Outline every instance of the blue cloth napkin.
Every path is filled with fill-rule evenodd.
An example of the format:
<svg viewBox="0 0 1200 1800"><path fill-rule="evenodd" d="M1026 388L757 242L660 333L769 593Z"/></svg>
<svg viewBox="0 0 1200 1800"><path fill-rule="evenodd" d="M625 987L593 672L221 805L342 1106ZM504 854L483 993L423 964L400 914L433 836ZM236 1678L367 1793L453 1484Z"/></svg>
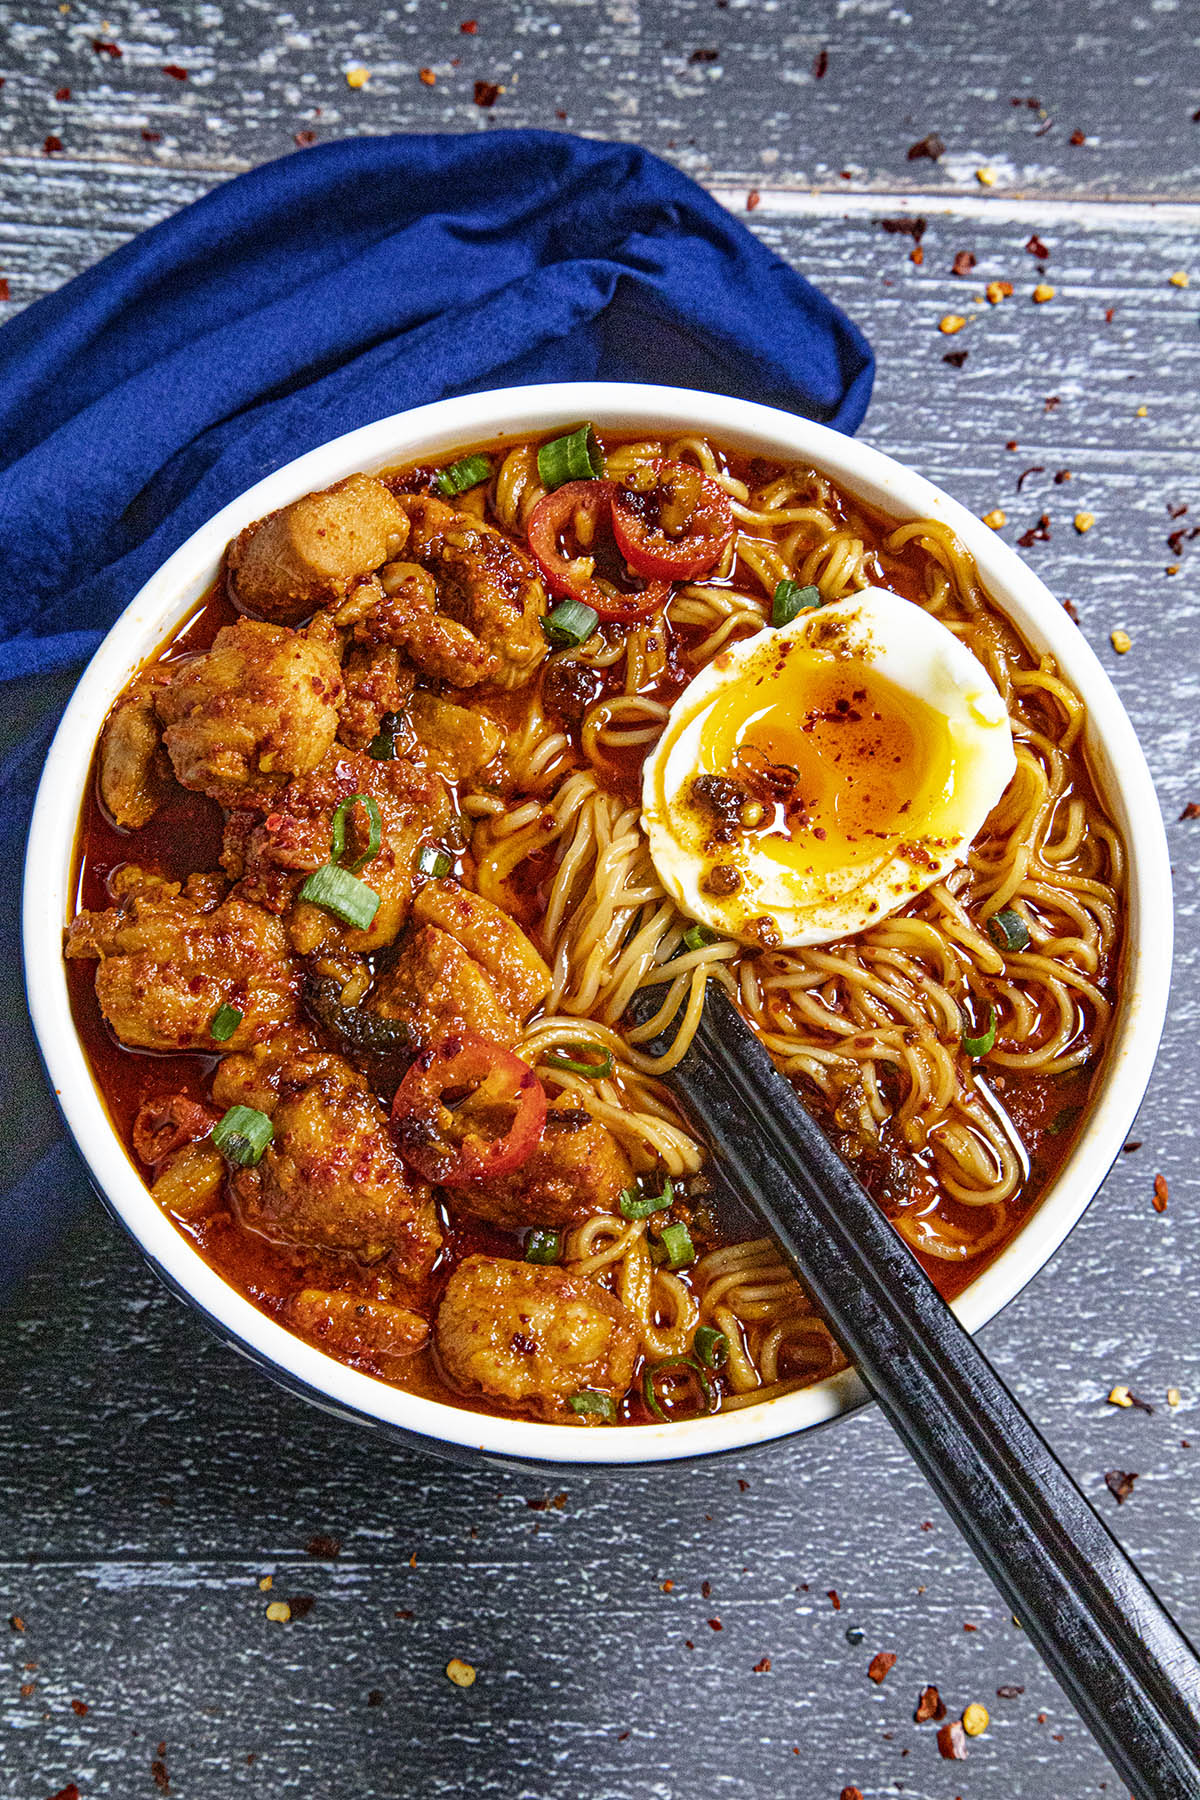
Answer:
<svg viewBox="0 0 1200 1800"><path fill-rule="evenodd" d="M390 136L348 140L303 151L238 177L128 244L0 329L0 681L7 683L0 727L0 826L9 878L0 908L0 1014L7 1028L2 1107L6 1191L0 1199L0 1291L40 1255L84 1192L81 1162L67 1149L39 1072L20 987L16 881L36 778L58 715L80 666L139 586L194 529L257 479L311 447L382 416L445 396L552 379L656 381L748 397L854 431L867 408L874 362L863 336L830 302L685 176L640 148L551 133L490 131L479 135Z"/></svg>

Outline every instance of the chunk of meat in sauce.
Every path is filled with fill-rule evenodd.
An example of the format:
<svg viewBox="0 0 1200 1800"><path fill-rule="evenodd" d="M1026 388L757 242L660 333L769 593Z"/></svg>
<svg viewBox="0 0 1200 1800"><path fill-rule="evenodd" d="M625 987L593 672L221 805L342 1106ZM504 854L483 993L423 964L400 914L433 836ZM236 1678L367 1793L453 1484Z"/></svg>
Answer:
<svg viewBox="0 0 1200 1800"><path fill-rule="evenodd" d="M460 688L486 683L507 688L523 685L548 652L540 621L546 607L545 590L532 560L499 530L426 496L399 496L411 524L404 562L390 562L380 574L387 601L355 626L355 638L362 643L389 642L405 649L412 662L427 675Z"/></svg>
<svg viewBox="0 0 1200 1800"><path fill-rule="evenodd" d="M409 703L414 679L412 671L401 663L400 654L393 646L379 645L371 648L352 647L344 660L342 671L344 695L339 718L338 735L342 743L354 749L365 750L379 734L386 715L399 713Z"/></svg>
<svg viewBox="0 0 1200 1800"><path fill-rule="evenodd" d="M179 781L186 787L206 793L227 807L263 802L292 777L314 770L334 744L343 692L337 641L322 631L300 633L278 626L243 619L219 631L209 651L173 665L170 679L155 691L156 710L165 727L164 740Z"/></svg>
<svg viewBox="0 0 1200 1800"><path fill-rule="evenodd" d="M587 712L604 691L604 678L601 672L565 656L557 658L548 665L542 680L542 701L548 715L569 728L578 728Z"/></svg>
<svg viewBox="0 0 1200 1800"><path fill-rule="evenodd" d="M543 958L516 922L492 902L453 881L444 879L427 882L418 892L411 911L415 923L435 926L451 934L484 969L504 1007L522 1021L548 995L552 981L551 973Z"/></svg>
<svg viewBox="0 0 1200 1800"><path fill-rule="evenodd" d="M115 704L106 722L99 747L99 783L102 802L115 823L126 830L137 830L147 824L173 787L173 769L162 743L161 728L154 702L154 690L166 680L166 672L155 669L140 676Z"/></svg>
<svg viewBox="0 0 1200 1800"><path fill-rule="evenodd" d="M115 880L120 904L102 911L81 911L68 928L65 953L69 958L99 958L94 986L101 1011L118 1039L128 1047L170 1051L218 1051L211 1034L212 1019L223 1003L237 1008L243 1016L225 1047L237 1051L297 1016L301 982L278 919L234 896L212 906L135 867L127 866Z"/></svg>
<svg viewBox="0 0 1200 1800"><path fill-rule="evenodd" d="M390 1255L404 1271L418 1279L427 1274L442 1240L429 1188L410 1174L392 1144L385 1112L360 1075L341 1058L320 1051L313 1057L299 1056L279 1066L276 1079L277 1096L272 1112L273 1138L258 1166L237 1170L232 1183L244 1221L267 1237L352 1256L367 1264Z"/></svg>
<svg viewBox="0 0 1200 1800"><path fill-rule="evenodd" d="M145 1101L139 1109L134 1122L132 1140L135 1153L142 1162L151 1166L159 1164L187 1144L205 1138L210 1134L216 1118L208 1109L185 1094L175 1094Z"/></svg>
<svg viewBox="0 0 1200 1800"><path fill-rule="evenodd" d="M399 1021L407 1028L415 1049L470 1030L511 1050L520 1038L520 1022L502 1002L487 972L450 934L434 926L424 926L410 935L394 960L379 977L365 1004L382 1018Z"/></svg>
<svg viewBox="0 0 1200 1800"><path fill-rule="evenodd" d="M633 1168L614 1135L590 1114L574 1095L563 1094L549 1107L540 1141L528 1159L509 1175L455 1189L451 1200L476 1216L515 1231L529 1226L566 1227L589 1215L615 1211L621 1190L633 1186Z"/></svg>
<svg viewBox="0 0 1200 1800"><path fill-rule="evenodd" d="M515 1407L534 1408L550 1419L566 1414L568 1397L584 1389L607 1394L617 1402L629 1388L639 1344L634 1322L621 1302L595 1281L561 1268L528 1264L482 1255L471 1255L453 1272L438 1310L435 1329L440 1363L448 1381L462 1393Z"/></svg>
<svg viewBox="0 0 1200 1800"><path fill-rule="evenodd" d="M420 842L428 833L438 834L450 820L450 804L444 784L436 777L401 760L383 761L349 750L334 750L319 768L286 786L264 818L244 809L231 813L226 823L222 863L231 877L239 881L239 892L275 914L287 914L290 940L301 955L336 946L364 956L393 942L407 917L417 879L416 862ZM370 795L379 807L382 840L378 853L356 873L381 902L369 927L360 929L347 925L330 911L297 898L304 879L330 859L334 815L339 804L358 792ZM359 804L346 820L347 861L352 861L370 842L366 809Z"/></svg>
<svg viewBox="0 0 1200 1800"><path fill-rule="evenodd" d="M422 690L413 694L406 708L407 720L416 738L415 753L421 761L448 779L457 781L476 775L496 757L505 741L503 728L484 714L462 707Z"/></svg>
<svg viewBox="0 0 1200 1800"><path fill-rule="evenodd" d="M410 525L404 512L384 483L364 474L356 474L331 488L306 495L242 531L229 548L227 565L230 594L239 609L275 623L296 624L321 606L337 599L403 549Z"/></svg>
<svg viewBox="0 0 1200 1800"><path fill-rule="evenodd" d="M390 1363L409 1357L421 1349L429 1338L429 1323L419 1312L381 1299L360 1297L347 1291L306 1288L294 1296L287 1310L294 1327L337 1359L365 1364L386 1374Z"/></svg>

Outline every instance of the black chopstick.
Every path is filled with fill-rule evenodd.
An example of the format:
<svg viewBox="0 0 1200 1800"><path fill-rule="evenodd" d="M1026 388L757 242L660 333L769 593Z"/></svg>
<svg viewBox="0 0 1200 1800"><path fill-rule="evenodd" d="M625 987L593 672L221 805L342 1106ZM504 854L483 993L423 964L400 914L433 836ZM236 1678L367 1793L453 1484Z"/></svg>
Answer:
<svg viewBox="0 0 1200 1800"><path fill-rule="evenodd" d="M1200 1664L1190 1644L852 1172L827 1139L717 983L710 982L700 1026L689 1050L667 1080L714 1155L721 1180L769 1226L841 1345L1068 1696L1138 1800L1197 1800L1200 1795ZM662 1003L660 991L641 992L629 1012L644 1024Z"/></svg>

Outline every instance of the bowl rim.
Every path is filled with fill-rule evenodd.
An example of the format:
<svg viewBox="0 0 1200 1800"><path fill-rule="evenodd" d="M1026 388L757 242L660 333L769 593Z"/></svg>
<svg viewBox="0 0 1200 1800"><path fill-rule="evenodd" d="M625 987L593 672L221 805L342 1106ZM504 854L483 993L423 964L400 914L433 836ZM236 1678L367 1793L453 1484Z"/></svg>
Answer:
<svg viewBox="0 0 1200 1800"><path fill-rule="evenodd" d="M110 1121L72 1021L60 939L70 908L76 827L94 745L108 709L132 674L182 622L206 590L227 542L245 525L299 496L358 471L379 471L491 439L524 437L589 418L600 428L682 433L703 429L722 442L784 461L810 462L838 483L897 519L932 516L951 526L973 558L990 597L1036 649L1048 650L1086 705L1088 758L1128 850L1129 882L1123 983L1107 1057L1089 1114L1071 1151L1026 1224L954 1303L955 1314L972 1333L996 1315L1042 1269L1081 1216L1116 1158L1148 1084L1165 1017L1171 968L1172 916L1170 868L1164 824L1145 757L1124 707L1094 652L1037 575L983 522L926 478L866 443L773 407L696 390L628 383L566 381L448 398L378 420L312 449L267 475L217 512L165 561L124 610L84 669L47 754L30 825L24 877L22 943L29 1006L37 1044L64 1120L103 1199L170 1287L187 1297L222 1337L319 1404L455 1454L479 1452L515 1462L577 1467L671 1463L745 1449L811 1428L857 1408L870 1397L854 1370L756 1404L694 1420L606 1432L495 1416L415 1395L338 1362L261 1312L224 1280L156 1206Z"/></svg>

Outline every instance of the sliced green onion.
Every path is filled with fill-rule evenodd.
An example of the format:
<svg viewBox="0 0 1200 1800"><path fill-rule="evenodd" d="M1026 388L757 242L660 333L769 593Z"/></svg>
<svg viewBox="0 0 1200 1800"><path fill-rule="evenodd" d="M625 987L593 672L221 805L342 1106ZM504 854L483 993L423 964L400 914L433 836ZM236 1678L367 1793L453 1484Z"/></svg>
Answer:
<svg viewBox="0 0 1200 1800"><path fill-rule="evenodd" d="M694 1334L693 1347L696 1355L704 1366L710 1369L716 1369L727 1363L729 1351L728 1339L726 1334L709 1326L700 1326Z"/></svg>
<svg viewBox="0 0 1200 1800"><path fill-rule="evenodd" d="M367 747L367 754L376 760L393 760L396 755L395 737L400 724L401 715L393 712L384 714L380 723L380 731Z"/></svg>
<svg viewBox="0 0 1200 1800"><path fill-rule="evenodd" d="M669 1422L670 1415L665 1411L658 1397L655 1385L657 1377L670 1373L686 1372L697 1380L707 1406L711 1411L715 1405L714 1391L702 1367L692 1357L680 1356L663 1360L646 1368L643 1374L643 1394L648 1408L661 1420Z"/></svg>
<svg viewBox="0 0 1200 1800"><path fill-rule="evenodd" d="M575 431L539 446L537 458L539 478L548 490L556 489L569 481L596 479L603 476L605 467L604 459L591 424L583 424Z"/></svg>
<svg viewBox="0 0 1200 1800"><path fill-rule="evenodd" d="M568 1403L573 1412L582 1416L595 1415L612 1424L616 1419L616 1404L612 1397L606 1393L590 1390L585 1390L569 1396Z"/></svg>
<svg viewBox="0 0 1200 1800"><path fill-rule="evenodd" d="M987 931L994 944L1002 950L1015 951L1026 949L1030 945L1031 937L1024 919L1015 910L1005 909L994 914L987 922Z"/></svg>
<svg viewBox="0 0 1200 1800"><path fill-rule="evenodd" d="M567 599L559 602L541 620L542 630L548 642L554 647L575 647L585 642L593 634L598 622L598 613L582 601Z"/></svg>
<svg viewBox="0 0 1200 1800"><path fill-rule="evenodd" d="M695 1248L687 1225L680 1221L664 1225L658 1236L667 1256L667 1264L670 1269L675 1270L688 1266L695 1260Z"/></svg>
<svg viewBox="0 0 1200 1800"><path fill-rule="evenodd" d="M230 1162L242 1167L257 1165L273 1137L273 1126L269 1117L260 1111L241 1105L236 1105L228 1109L213 1128L212 1141Z"/></svg>
<svg viewBox="0 0 1200 1800"><path fill-rule="evenodd" d="M962 1047L971 1058L977 1060L987 1055L993 1049L997 1035L997 1014L994 1004L989 1004L989 1020L986 1030L981 1036L973 1037L964 1032L961 1039Z"/></svg>
<svg viewBox="0 0 1200 1800"><path fill-rule="evenodd" d="M560 1260L562 1244L561 1232L545 1229L536 1229L531 1231L525 1245L525 1262L533 1264L554 1264Z"/></svg>
<svg viewBox="0 0 1200 1800"><path fill-rule="evenodd" d="M445 497L452 498L467 491L488 479L492 471L492 464L489 457L476 453L459 460L438 472L434 479L434 484Z"/></svg>
<svg viewBox="0 0 1200 1800"><path fill-rule="evenodd" d="M683 937L683 944L687 950L693 951L703 948L717 940L717 934L708 927L697 923L687 930Z"/></svg>
<svg viewBox="0 0 1200 1800"><path fill-rule="evenodd" d="M364 793L355 793L343 800L336 809L332 821L331 862L343 867L353 876L378 855L382 844L382 821L379 807L373 797ZM345 849L346 819L354 805L361 802L368 813L370 824L367 850L352 862L343 864Z"/></svg>
<svg viewBox="0 0 1200 1800"><path fill-rule="evenodd" d="M446 851L436 846L423 846L419 854L416 865L418 872L438 880L447 875L452 867L452 859Z"/></svg>
<svg viewBox="0 0 1200 1800"><path fill-rule="evenodd" d="M793 580L784 578L779 582L774 591L771 620L773 626L780 627L790 623L801 611L814 608L821 604L820 590L814 585L802 586Z"/></svg>
<svg viewBox="0 0 1200 1800"><path fill-rule="evenodd" d="M214 1014L210 1024L210 1035L216 1042L224 1042L231 1038L243 1019L243 1012L229 1003L223 1003Z"/></svg>
<svg viewBox="0 0 1200 1800"><path fill-rule="evenodd" d="M577 1059L562 1053L547 1053L540 1059L547 1068L570 1072L598 1080L608 1078L613 1073L613 1059L611 1053L598 1044L588 1042L577 1046L578 1050L596 1054L594 1060Z"/></svg>
<svg viewBox="0 0 1200 1800"><path fill-rule="evenodd" d="M373 889L343 868L331 862L324 865L309 876L301 888L299 898L328 910L356 929L365 930L369 928L380 905L379 896Z"/></svg>
<svg viewBox="0 0 1200 1800"><path fill-rule="evenodd" d="M669 1175L665 1180L663 1189L659 1194L651 1196L640 1195L635 1189L624 1189L619 1196L619 1209L623 1217L629 1220L637 1220L646 1218L669 1207L674 1201L673 1183Z"/></svg>

